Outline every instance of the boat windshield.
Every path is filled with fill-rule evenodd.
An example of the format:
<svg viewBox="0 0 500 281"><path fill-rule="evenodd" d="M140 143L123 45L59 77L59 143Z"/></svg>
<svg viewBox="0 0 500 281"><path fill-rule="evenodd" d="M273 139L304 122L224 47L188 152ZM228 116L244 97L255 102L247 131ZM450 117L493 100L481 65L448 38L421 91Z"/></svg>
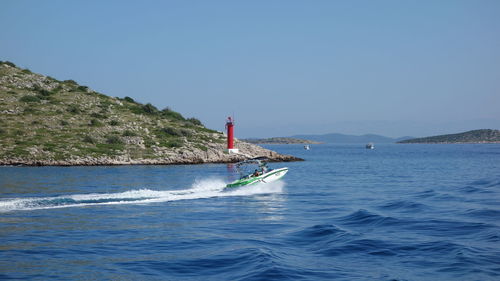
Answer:
<svg viewBox="0 0 500 281"><path fill-rule="evenodd" d="M263 161L259 160L247 160L237 164L237 166L236 166L241 178L243 178L254 174L256 171L261 174L266 172L270 170L267 166L267 163Z"/></svg>

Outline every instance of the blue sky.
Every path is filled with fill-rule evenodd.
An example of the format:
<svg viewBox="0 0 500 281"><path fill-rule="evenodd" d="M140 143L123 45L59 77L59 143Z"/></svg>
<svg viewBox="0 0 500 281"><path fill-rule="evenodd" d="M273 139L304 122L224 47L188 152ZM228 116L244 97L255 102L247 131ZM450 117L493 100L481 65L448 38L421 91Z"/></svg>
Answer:
<svg viewBox="0 0 500 281"><path fill-rule="evenodd" d="M236 137L262 137L333 133L361 134L373 133L396 137L405 135L423 136L484 128L500 129L500 1L491 0L389 1L179 1L49 1L1 0L0 6L0 60L12 61L19 66L62 80L71 79L107 95L121 97L129 96L143 103L149 102L161 109L168 106L188 117L197 117L209 128L223 130L225 117L234 114L236 121Z"/></svg>

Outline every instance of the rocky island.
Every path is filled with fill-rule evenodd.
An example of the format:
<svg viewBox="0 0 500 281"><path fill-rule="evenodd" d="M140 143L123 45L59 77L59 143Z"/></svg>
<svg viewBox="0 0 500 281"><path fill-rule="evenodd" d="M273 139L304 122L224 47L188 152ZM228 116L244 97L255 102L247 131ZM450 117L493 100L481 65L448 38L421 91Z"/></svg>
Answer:
<svg viewBox="0 0 500 281"><path fill-rule="evenodd" d="M111 97L97 92L72 80L60 81L54 78L34 73L27 69L22 69L9 62L0 62L0 165L114 165L137 164L179 164L224 163L242 161L246 156L225 153L226 137L223 133L206 128L197 118L186 118L167 107L161 111L151 104L142 104L129 97L121 98ZM265 156L274 161L298 161L303 160L293 156L280 154L249 143L235 140L235 146L244 154L251 157Z"/></svg>
<svg viewBox="0 0 500 281"><path fill-rule="evenodd" d="M400 141L397 143L500 143L500 130L486 129L480 129L478 130L474 130L461 133L441 135L421 138L417 138Z"/></svg>

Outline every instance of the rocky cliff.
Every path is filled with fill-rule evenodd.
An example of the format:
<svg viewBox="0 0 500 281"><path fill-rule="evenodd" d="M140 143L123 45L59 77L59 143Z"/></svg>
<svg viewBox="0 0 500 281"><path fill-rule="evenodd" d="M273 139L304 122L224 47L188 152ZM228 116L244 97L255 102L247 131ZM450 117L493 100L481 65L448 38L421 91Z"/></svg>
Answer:
<svg viewBox="0 0 500 281"><path fill-rule="evenodd" d="M234 162L243 160L245 156L224 153L226 137L223 133L205 128L197 118L185 118L180 114L168 108L161 110L150 104L141 104L128 97L122 98L109 97L79 84L72 80L60 81L54 78L33 73L27 69L21 69L9 62L0 62L0 165L112 165L135 164L185 164ZM235 145L244 154L251 157L266 156L273 161L296 161L301 159L288 155L282 155L255 145L236 140Z"/></svg>

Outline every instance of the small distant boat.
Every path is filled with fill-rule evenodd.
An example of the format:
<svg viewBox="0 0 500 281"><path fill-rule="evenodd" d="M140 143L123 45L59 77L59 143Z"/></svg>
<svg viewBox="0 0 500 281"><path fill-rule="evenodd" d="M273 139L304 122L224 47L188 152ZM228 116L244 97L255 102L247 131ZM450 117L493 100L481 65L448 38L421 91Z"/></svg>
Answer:
<svg viewBox="0 0 500 281"><path fill-rule="evenodd" d="M368 144L367 143L365 147L367 148L365 149L374 149L374 144L373 143L369 143Z"/></svg>
<svg viewBox="0 0 500 281"><path fill-rule="evenodd" d="M310 146L308 145L304 145L304 149L306 150L310 150Z"/></svg>

